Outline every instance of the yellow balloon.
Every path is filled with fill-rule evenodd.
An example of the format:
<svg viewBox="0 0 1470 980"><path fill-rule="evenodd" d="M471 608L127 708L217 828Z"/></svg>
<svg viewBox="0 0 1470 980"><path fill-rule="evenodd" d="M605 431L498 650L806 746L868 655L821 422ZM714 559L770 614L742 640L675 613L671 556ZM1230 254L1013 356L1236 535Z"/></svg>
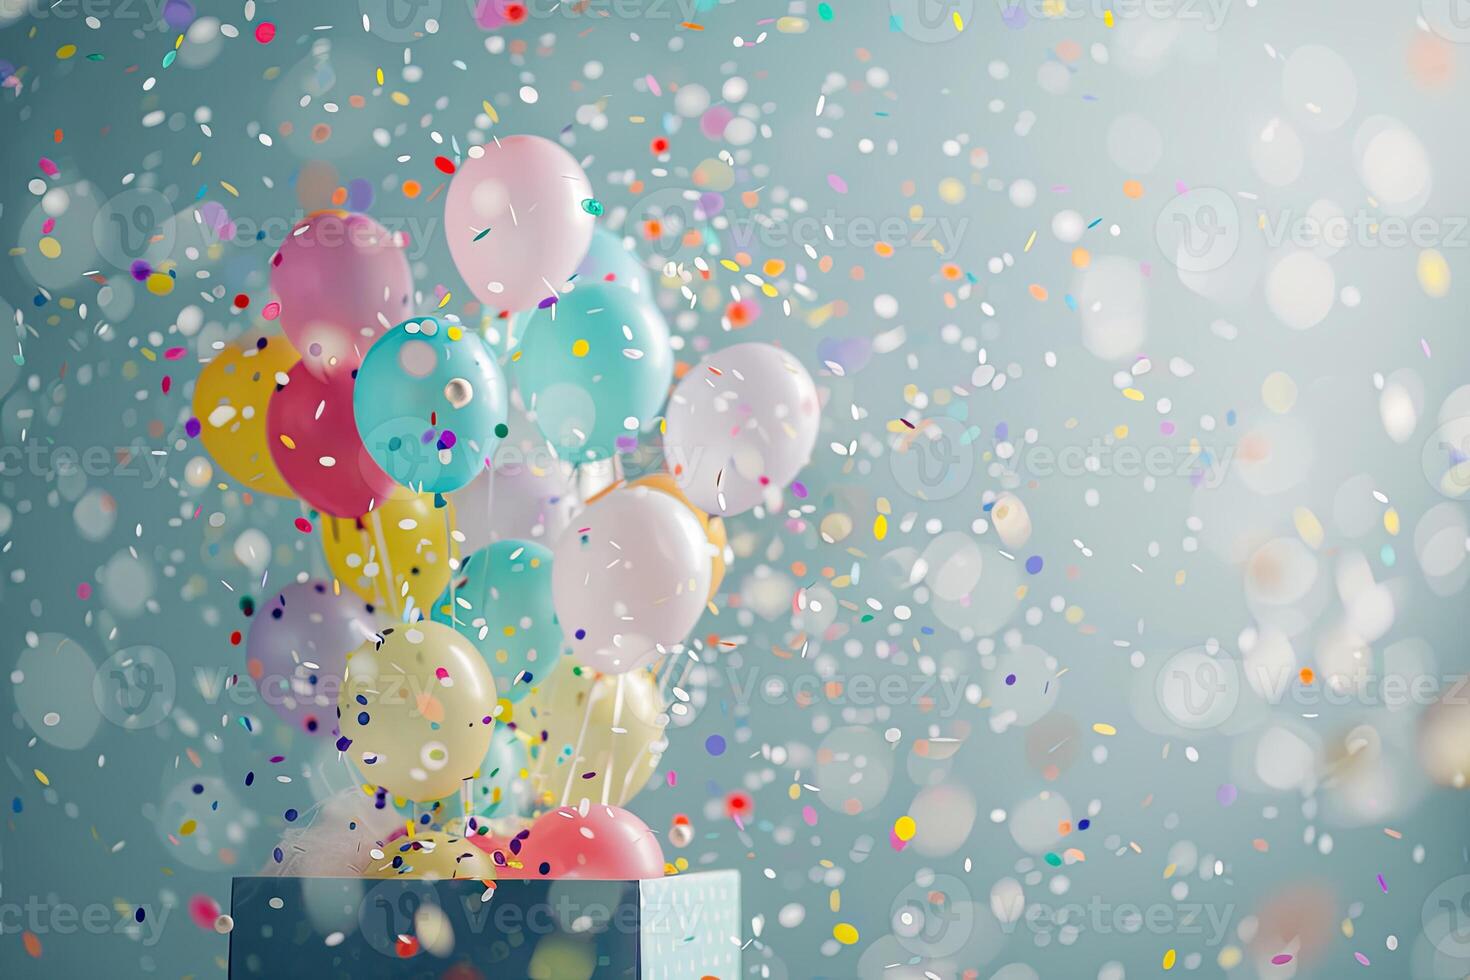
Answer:
<svg viewBox="0 0 1470 980"><path fill-rule="evenodd" d="M415 494L403 489L360 518L344 519L321 514L323 549L328 565L339 582L369 602L386 602L390 614L409 601L402 596L405 581L413 606L427 613L450 581L449 544L444 509L435 509L433 493ZM382 529L382 548L378 544L377 529Z"/></svg>
<svg viewBox="0 0 1470 980"><path fill-rule="evenodd" d="M420 831L413 838L401 837L387 843L377 845L370 853L370 862L363 875L370 878L459 879L474 879L491 880L495 878L494 862L488 853L460 836L438 831Z"/></svg>
<svg viewBox="0 0 1470 980"><path fill-rule="evenodd" d="M654 672L640 668L621 675L605 675L581 666L565 655L546 679L513 709L518 729L532 737L530 773L532 787L539 806L575 805L583 799L623 806L646 784L656 769L665 745L664 732L668 719Z"/></svg>
<svg viewBox="0 0 1470 980"><path fill-rule="evenodd" d="M277 377L282 377L300 358L285 338L249 334L219 352L203 367L195 385L192 410L200 425L200 442L219 467L247 489L283 497L295 496L271 460L266 429L267 404L277 388Z"/></svg>
<svg viewBox="0 0 1470 980"><path fill-rule="evenodd" d="M386 629L348 656L339 702L339 727L346 744L338 744L366 781L412 801L425 802L447 797L478 771L488 750L495 725L497 694L494 680L479 651L453 628L427 620Z"/></svg>
<svg viewBox="0 0 1470 980"><path fill-rule="evenodd" d="M713 598L722 582L726 569L724 554L729 542L723 520L717 516L711 516L694 505L680 489L672 475L660 472L646 475L631 482L628 486L645 486L674 496L697 518L712 548L710 588L708 598ZM586 503L590 504L623 484L615 484L590 498Z"/></svg>

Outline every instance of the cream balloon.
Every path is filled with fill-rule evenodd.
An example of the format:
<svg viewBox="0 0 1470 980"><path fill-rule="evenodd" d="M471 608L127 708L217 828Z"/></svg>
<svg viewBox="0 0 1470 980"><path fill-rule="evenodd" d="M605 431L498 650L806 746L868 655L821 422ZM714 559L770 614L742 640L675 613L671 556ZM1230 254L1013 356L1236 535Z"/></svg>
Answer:
<svg viewBox="0 0 1470 980"><path fill-rule="evenodd" d="M582 799L622 806L644 787L658 766L665 744L664 734L668 719L655 675L649 670L635 670L619 675L598 674L576 664L570 657L563 657L555 670L514 709L517 729L531 737L530 781L539 806L575 805Z"/></svg>
<svg viewBox="0 0 1470 980"><path fill-rule="evenodd" d="M476 772L487 752L495 723L497 692L487 664L472 644L453 629L431 621L390 628L349 655L339 704L340 750L346 753L366 781L409 800L424 802L447 797Z"/></svg>
<svg viewBox="0 0 1470 980"><path fill-rule="evenodd" d="M785 488L811 459L820 420L820 401L810 374L792 354L764 343L744 343L710 354L681 379L667 405L664 440L666 464L690 502L710 514L727 516L744 512L760 503L769 490Z"/></svg>
<svg viewBox="0 0 1470 980"><path fill-rule="evenodd" d="M556 542L552 572L553 601L566 643L582 664L607 673L623 673L647 662L656 653L655 646L681 643L697 623L709 594L711 568L709 540L691 510L671 495L647 487L633 486L614 491L589 506Z"/></svg>
<svg viewBox="0 0 1470 980"><path fill-rule="evenodd" d="M370 862L362 875L371 878L407 878L432 880L463 879L493 880L495 876L494 864L490 855L461 836L436 831L419 832L413 837L400 837L370 849Z"/></svg>

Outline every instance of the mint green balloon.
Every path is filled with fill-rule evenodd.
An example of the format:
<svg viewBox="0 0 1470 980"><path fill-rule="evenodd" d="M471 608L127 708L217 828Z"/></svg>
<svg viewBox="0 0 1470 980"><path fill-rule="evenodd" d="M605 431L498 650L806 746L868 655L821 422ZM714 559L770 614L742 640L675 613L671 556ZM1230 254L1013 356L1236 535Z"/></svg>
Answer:
<svg viewBox="0 0 1470 980"><path fill-rule="evenodd" d="M563 459L576 463L605 459L636 447L638 432L658 416L672 381L673 359L666 322L649 298L615 285L581 284L564 294L550 307L516 314L511 327L520 344L512 357L511 370L526 406L533 411L538 426Z"/></svg>
<svg viewBox="0 0 1470 980"><path fill-rule="evenodd" d="M562 633L556 617L552 597L552 551L540 544L519 540L501 540L471 554L455 579L453 603L448 589L434 605L432 620L451 626L477 648L491 670L500 697L516 702L523 698L539 680L550 673L561 651ZM453 622L447 612L454 609Z"/></svg>

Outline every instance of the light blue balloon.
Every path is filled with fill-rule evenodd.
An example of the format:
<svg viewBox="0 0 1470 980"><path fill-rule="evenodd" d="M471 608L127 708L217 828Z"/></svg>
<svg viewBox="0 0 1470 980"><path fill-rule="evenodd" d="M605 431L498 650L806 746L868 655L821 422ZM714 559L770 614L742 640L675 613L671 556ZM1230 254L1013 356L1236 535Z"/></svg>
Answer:
<svg viewBox="0 0 1470 980"><path fill-rule="evenodd" d="M652 298L652 281L647 267L643 265L636 252L626 244L624 238L601 227L594 230L589 250L576 271L576 283L580 285L600 285L609 284L623 286L646 298Z"/></svg>
<svg viewBox="0 0 1470 980"><path fill-rule="evenodd" d="M622 287L586 284L575 287L550 307L516 314L512 328L520 343L510 368L524 401L534 412L538 426L563 459L576 463L610 458L616 451L629 451L636 446L638 432L658 416L672 380L673 359L666 322L649 299Z"/></svg>
<svg viewBox="0 0 1470 980"><path fill-rule="evenodd" d="M368 351L355 377L354 414L358 432L372 458L395 482L421 492L449 493L468 484L486 465L501 437L506 433L507 411L506 384L491 348L479 335L457 323L429 316L408 320L383 334Z"/></svg>
<svg viewBox="0 0 1470 980"><path fill-rule="evenodd" d="M452 607L448 589L434 605L433 620L451 626L478 648L496 680L499 696L514 702L524 698L535 682L548 675L559 658L563 637L552 602L552 551L541 544L518 540L500 540L470 555L456 579ZM454 609L453 623L445 610Z"/></svg>
<svg viewBox="0 0 1470 980"><path fill-rule="evenodd" d="M532 801L532 790L528 776L522 779L521 774L528 766L527 754L521 735L505 725L499 723L493 733L491 743L474 784L474 798L471 806L474 813L483 818L499 818L530 815Z"/></svg>

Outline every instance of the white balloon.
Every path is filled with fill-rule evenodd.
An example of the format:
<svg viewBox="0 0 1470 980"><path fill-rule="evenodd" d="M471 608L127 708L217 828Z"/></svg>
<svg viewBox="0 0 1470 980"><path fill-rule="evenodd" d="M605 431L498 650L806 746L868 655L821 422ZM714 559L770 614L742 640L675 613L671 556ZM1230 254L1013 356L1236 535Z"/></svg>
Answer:
<svg viewBox="0 0 1470 980"><path fill-rule="evenodd" d="M710 566L708 541L693 513L672 495L643 487L629 487L612 492L589 506L555 543L553 565L553 600L566 642L582 664L607 673L623 673L649 661L655 646L682 642L697 623L709 594Z"/></svg>
<svg viewBox="0 0 1470 980"><path fill-rule="evenodd" d="M487 467L471 483L450 495L455 511L456 530L465 536L459 550L463 554L470 554L500 540L529 540L550 544L560 536L577 510L578 502L570 467L566 462L549 457L543 460L503 463L493 470Z"/></svg>
<svg viewBox="0 0 1470 980"><path fill-rule="evenodd" d="M680 381L668 403L664 441L667 465L692 504L714 515L731 515L747 511L760 502L769 489L786 487L809 461L816 441L820 414L819 398L810 375L793 355L767 344L746 342L709 355Z"/></svg>

